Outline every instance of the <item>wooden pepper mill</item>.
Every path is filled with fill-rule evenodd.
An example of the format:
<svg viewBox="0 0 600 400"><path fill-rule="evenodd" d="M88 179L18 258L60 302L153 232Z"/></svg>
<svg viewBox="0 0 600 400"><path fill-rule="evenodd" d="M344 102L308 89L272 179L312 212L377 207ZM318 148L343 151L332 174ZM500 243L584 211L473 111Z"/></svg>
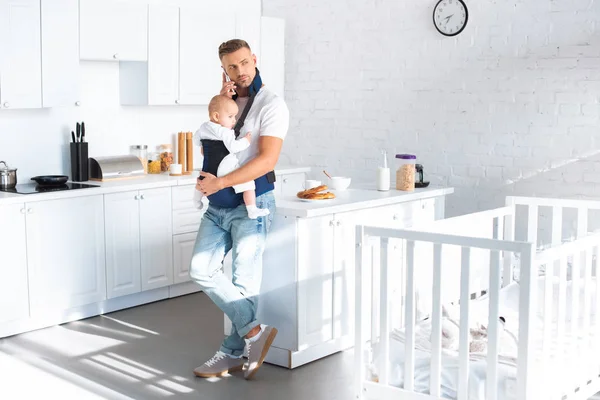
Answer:
<svg viewBox="0 0 600 400"><path fill-rule="evenodd" d="M193 132L178 132L178 163L182 165L182 175L191 175L193 172Z"/></svg>

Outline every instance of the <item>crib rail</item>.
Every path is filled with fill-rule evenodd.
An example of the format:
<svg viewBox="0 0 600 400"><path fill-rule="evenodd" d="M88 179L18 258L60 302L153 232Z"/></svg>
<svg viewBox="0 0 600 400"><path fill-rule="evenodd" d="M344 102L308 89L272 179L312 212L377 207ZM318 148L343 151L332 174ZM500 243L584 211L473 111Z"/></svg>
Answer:
<svg viewBox="0 0 600 400"><path fill-rule="evenodd" d="M365 355L365 336L362 327L367 322L368 300L363 294L363 282L367 282L370 268L379 268L378 284L380 289L378 328L382 357L379 367L379 380L377 384L357 378L357 398L361 398L363 391L367 391L378 399L398 398L400 391L409 399L441 399L442 345L442 294L445 287L451 283L441 280L446 260L442 256L445 246L460 246L460 273L459 382L457 399L468 399L469 365L469 325L471 314L471 275L479 272L472 263L471 252L478 250L489 250L488 313L488 348L486 378L486 399L497 400L498 360L500 318L499 307L503 278L501 254L515 254L521 261L519 283L519 327L517 361L517 399L555 398L583 399L600 390L598 379L600 363L594 362L585 369L589 376L566 376L560 393L540 393L539 381L533 381L534 352L537 344L542 343L542 353L548 357L560 357L571 352L592 351L600 355L600 326L598 319L591 320L592 308L600 311L600 296L592 297L592 292L600 293L600 279L592 280L592 262L599 255L600 235L596 234L544 251L536 256L534 243L462 236L440 232L409 230L397 230L364 226L356 226L356 326L355 365L357 376L364 377ZM419 243L429 243L433 250L433 270L431 286L432 307L431 320L431 351L429 396L415 392L415 274L420 266L414 248ZM406 288L404 310L406 316L405 327L404 385L402 389L392 388L387 393L385 387L389 381L389 339L391 311L390 273L394 267L388 258L389 242L395 238L404 241L406 248L404 268L406 272ZM543 267L547 274L544 281L542 303L538 305L538 271ZM567 257L572 260L572 297L568 300ZM589 339L589 346L581 349L581 342L569 342L567 332L573 337L583 335ZM543 331L542 337L537 337L535 325L542 309ZM376 267L369 252L374 245L381 256ZM551 348L553 328L558 330L558 349ZM578 325L579 318L566 318L568 310L573 316L582 314L584 324ZM504 214L500 212L487 215L495 218ZM500 226L496 226L495 235L504 229ZM567 365L574 360L565 358ZM557 275L558 285L553 284ZM370 339L374 339L374 329Z"/></svg>
<svg viewBox="0 0 600 400"><path fill-rule="evenodd" d="M535 309L535 296L533 260L534 249L533 244L503 241L496 239L465 237L449 234L357 226L357 242L356 267L356 345L355 349L357 373L361 376L364 363L363 317L364 307L360 283L367 280L369 259L367 250L363 244L369 243L369 237L385 238L380 241L382 255L386 253L389 238L402 239L406 241L406 278L405 321L406 335L404 391L414 392L415 342L415 242L426 242L434 245L434 279L432 291L433 304L432 317L432 349L430 391L432 398L440 398L441 360L441 349L442 290L441 271L443 267L442 250L445 245L461 246L461 319L459 347L460 367L460 374L462 378L468 377L469 359L469 302L471 290L469 288L470 260L469 253L474 249L487 249L492 251L489 288L490 302L489 329L490 333L489 342L491 346L488 373L491 382L495 382L497 374L497 357L499 312L498 307L499 291L501 287L500 260L499 252L511 252L519 254L522 260L521 271L522 289L520 293L524 310L520 315L520 325L525 328L519 332L518 367L520 371L528 371L531 357L530 337L533 314L530 310ZM389 276L390 268L387 257L383 257L380 267L381 285L381 305L380 332L389 332ZM519 374L518 385L519 398L526 398L532 387L528 381L529 373ZM388 360L384 356L378 383L388 385ZM461 379L458 398L466 400L468 395L467 379ZM388 354L389 346L387 334L381 334L382 354ZM361 386L356 389L362 393Z"/></svg>

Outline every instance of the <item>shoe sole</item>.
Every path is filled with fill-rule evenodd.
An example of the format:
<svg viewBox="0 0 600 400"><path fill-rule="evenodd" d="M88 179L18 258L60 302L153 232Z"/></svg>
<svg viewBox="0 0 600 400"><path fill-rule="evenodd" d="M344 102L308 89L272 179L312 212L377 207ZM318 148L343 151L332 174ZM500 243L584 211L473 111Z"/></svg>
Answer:
<svg viewBox="0 0 600 400"><path fill-rule="evenodd" d="M206 378L219 377L227 375L231 373L231 372L235 372L242 371L244 366L243 365L232 367L227 370L215 373L201 373L194 371L194 375L201 378Z"/></svg>
<svg viewBox="0 0 600 400"><path fill-rule="evenodd" d="M245 378L247 380L251 379L262 365L265 358L278 332L277 328L272 328L272 329L268 336L263 349L260 357L255 368Z"/></svg>

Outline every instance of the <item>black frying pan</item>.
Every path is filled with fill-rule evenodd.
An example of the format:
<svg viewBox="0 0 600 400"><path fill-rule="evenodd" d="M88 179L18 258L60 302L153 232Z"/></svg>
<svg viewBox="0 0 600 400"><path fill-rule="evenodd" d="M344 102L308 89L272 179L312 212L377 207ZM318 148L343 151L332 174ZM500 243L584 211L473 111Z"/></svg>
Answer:
<svg viewBox="0 0 600 400"><path fill-rule="evenodd" d="M35 181L38 185L43 186L57 186L65 184L68 180L68 176L56 175L49 175L45 176L40 176L32 177L31 180Z"/></svg>

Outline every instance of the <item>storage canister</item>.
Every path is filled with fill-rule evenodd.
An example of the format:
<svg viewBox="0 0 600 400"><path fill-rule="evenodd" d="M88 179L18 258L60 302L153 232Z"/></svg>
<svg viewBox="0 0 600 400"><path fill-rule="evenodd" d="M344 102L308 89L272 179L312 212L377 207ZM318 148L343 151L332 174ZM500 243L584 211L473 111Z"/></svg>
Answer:
<svg viewBox="0 0 600 400"><path fill-rule="evenodd" d="M140 160L143 165L145 174L146 173L148 173L148 157L147 152L148 146L146 145L135 145L131 147L131 154L137 156Z"/></svg>
<svg viewBox="0 0 600 400"><path fill-rule="evenodd" d="M396 174L396 189L403 191L414 191L415 187L415 172L416 156L409 154L397 154L396 158L399 162L398 168Z"/></svg>

